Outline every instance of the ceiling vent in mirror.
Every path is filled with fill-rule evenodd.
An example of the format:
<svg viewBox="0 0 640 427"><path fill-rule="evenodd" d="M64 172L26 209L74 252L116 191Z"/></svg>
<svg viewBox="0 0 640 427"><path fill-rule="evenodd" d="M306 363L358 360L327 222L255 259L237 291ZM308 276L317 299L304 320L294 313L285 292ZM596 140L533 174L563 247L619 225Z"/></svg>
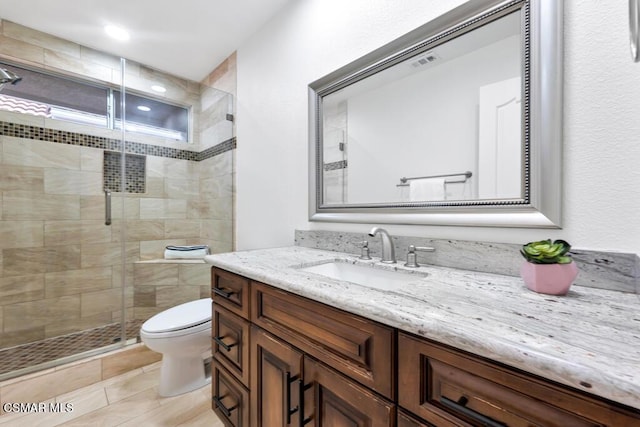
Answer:
<svg viewBox="0 0 640 427"><path fill-rule="evenodd" d="M415 58L411 61L410 60L410 65L415 68L424 66L429 64L441 58L434 52L432 51L423 54Z"/></svg>

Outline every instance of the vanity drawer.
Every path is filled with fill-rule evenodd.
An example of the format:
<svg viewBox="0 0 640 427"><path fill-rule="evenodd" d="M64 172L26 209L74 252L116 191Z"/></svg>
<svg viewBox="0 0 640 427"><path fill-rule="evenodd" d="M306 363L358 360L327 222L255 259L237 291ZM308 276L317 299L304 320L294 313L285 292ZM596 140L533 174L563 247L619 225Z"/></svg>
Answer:
<svg viewBox="0 0 640 427"><path fill-rule="evenodd" d="M509 369L502 366L401 332L398 339L398 405L418 415L428 422L437 425L458 425L467 426L488 425L561 427L602 426L639 426L640 420L635 415L613 405L521 372ZM453 424L447 424L443 420L450 419Z"/></svg>
<svg viewBox="0 0 640 427"><path fill-rule="evenodd" d="M213 356L229 371L233 374L247 387L249 387L249 359L250 337L250 323L220 306L213 303L212 318L212 348Z"/></svg>
<svg viewBox="0 0 640 427"><path fill-rule="evenodd" d="M212 363L212 408L219 418L224 421L225 425L235 427L249 427L250 410L249 391L214 359Z"/></svg>
<svg viewBox="0 0 640 427"><path fill-rule="evenodd" d="M332 307L297 296L257 282L252 282L252 322L305 352L321 360L344 374L390 399L394 399L394 329Z"/></svg>
<svg viewBox="0 0 640 427"><path fill-rule="evenodd" d="M214 267L212 267L212 298L215 304L219 304L236 314L248 320L250 313L249 302L250 304L250 287L249 280L236 274Z"/></svg>

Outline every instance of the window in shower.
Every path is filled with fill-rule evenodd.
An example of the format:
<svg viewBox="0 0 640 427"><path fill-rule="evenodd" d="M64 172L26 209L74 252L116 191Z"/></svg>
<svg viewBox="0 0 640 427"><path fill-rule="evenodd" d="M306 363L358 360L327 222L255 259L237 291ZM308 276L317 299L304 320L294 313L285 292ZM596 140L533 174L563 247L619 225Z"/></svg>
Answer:
<svg viewBox="0 0 640 427"><path fill-rule="evenodd" d="M1 66L8 69L21 77L21 81L15 85L5 85L0 95L0 109L16 112L43 116L51 118L79 123L107 127L108 123L108 111L109 89L66 78L60 77L2 63Z"/></svg>
<svg viewBox="0 0 640 427"><path fill-rule="evenodd" d="M116 129L122 129L121 92L107 86L55 75L0 62L1 66L23 78L17 85L5 85L0 95L0 110L36 115L61 120ZM154 99L127 91L125 97L126 131L155 136L178 141L189 141L189 108Z"/></svg>
<svg viewBox="0 0 640 427"><path fill-rule="evenodd" d="M125 96L126 130L134 132L147 134L182 141L188 141L188 124L189 112L187 108L180 106L170 104L149 98L127 92ZM115 121L115 127L120 129L122 121L121 94L119 91L114 91Z"/></svg>

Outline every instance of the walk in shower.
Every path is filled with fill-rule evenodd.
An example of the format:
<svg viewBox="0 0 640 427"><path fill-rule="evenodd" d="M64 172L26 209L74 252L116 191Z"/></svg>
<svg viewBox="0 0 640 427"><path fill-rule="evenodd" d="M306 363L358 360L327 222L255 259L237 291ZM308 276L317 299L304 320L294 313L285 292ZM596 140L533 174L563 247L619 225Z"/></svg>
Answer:
<svg viewBox="0 0 640 427"><path fill-rule="evenodd" d="M14 38L15 49L0 54L0 66L10 78L0 90L0 380L5 379L138 342L139 326L152 315L172 306L209 295L209 270L205 263L162 260L165 245L206 244L214 253L232 250L233 204L233 95L201 83L186 80L40 33L31 37L32 30L4 20L1 27L5 38ZM48 52L40 57L32 53L38 50Z"/></svg>

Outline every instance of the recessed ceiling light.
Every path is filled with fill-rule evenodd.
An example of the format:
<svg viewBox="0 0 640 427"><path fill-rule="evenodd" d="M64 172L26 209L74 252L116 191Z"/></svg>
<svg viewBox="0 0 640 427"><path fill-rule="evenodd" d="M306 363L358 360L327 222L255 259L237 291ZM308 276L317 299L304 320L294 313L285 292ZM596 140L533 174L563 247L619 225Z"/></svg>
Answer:
<svg viewBox="0 0 640 427"><path fill-rule="evenodd" d="M166 92L166 88L162 87L164 86L157 85L153 85L152 87L151 85L151 89L157 92L162 93Z"/></svg>
<svg viewBox="0 0 640 427"><path fill-rule="evenodd" d="M130 36L128 31L123 28L112 25L108 25L104 27L105 32L111 37L117 40L124 41L129 40Z"/></svg>
<svg viewBox="0 0 640 427"><path fill-rule="evenodd" d="M151 110L151 108L147 106L141 105L137 107L138 110L147 112Z"/></svg>

